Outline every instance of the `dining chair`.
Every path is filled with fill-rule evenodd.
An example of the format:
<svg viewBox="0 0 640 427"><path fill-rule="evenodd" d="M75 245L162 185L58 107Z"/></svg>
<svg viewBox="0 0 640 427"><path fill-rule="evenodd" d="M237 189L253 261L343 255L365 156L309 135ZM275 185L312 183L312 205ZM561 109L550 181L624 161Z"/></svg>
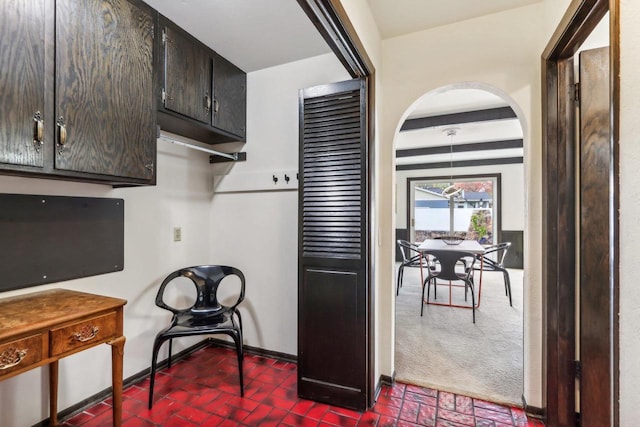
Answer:
<svg viewBox="0 0 640 427"><path fill-rule="evenodd" d="M473 322L475 325L475 297L473 275L473 267L477 258L472 253L464 251L452 250L429 250L427 253L438 267L427 269L428 273L422 285L422 293L421 316L423 315L425 300L425 287L427 292L427 301L429 301L431 284L433 281L434 287L434 296L436 291L436 280L440 279L451 282L458 281L464 282L465 292L465 301L470 290L471 295L471 305Z"/></svg>
<svg viewBox="0 0 640 427"><path fill-rule="evenodd" d="M510 306L512 306L512 296L510 282L509 272L504 266L504 262L507 252L511 246L511 242L504 242L487 247L483 255L478 255L478 260L482 261L474 267L476 271L482 269L483 272L490 271L498 271L502 272L504 279L505 295L509 297Z"/></svg>
<svg viewBox="0 0 640 427"><path fill-rule="evenodd" d="M402 287L404 272L404 267L421 267L421 265L425 267L429 265L427 258L422 258L418 249L418 245L398 238L397 243L402 257L402 261L399 267L397 278L397 285L396 294L398 297L400 287Z"/></svg>
<svg viewBox="0 0 640 427"><path fill-rule="evenodd" d="M244 397L243 376L243 342L242 319L237 307L243 301L245 293L245 279L243 273L238 269L233 267L216 265L203 265L179 269L168 275L161 284L156 297L155 304L159 307L173 313L170 325L157 333L153 345L148 408L152 408L157 356L162 345L165 341L169 340L168 368L171 368L171 359L172 339L181 337L199 335L224 334L229 336L233 339L236 348L239 372L240 395ZM165 293L170 289L180 284L182 277L191 280L196 289L195 299L190 307L178 309L172 306L165 300ZM218 291L227 284L234 285L234 280L223 280L230 276L236 276L239 280L240 284L237 298L233 297L234 301L232 305L224 305L219 302Z"/></svg>

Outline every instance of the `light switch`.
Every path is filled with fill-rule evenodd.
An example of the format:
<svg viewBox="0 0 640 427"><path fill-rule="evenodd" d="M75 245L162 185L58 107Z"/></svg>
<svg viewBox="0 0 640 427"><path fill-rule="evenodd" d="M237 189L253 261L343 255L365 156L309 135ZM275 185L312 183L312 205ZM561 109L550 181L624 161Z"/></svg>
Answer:
<svg viewBox="0 0 640 427"><path fill-rule="evenodd" d="M174 227L173 231L174 241L174 242L178 242L182 240L182 234L181 227Z"/></svg>

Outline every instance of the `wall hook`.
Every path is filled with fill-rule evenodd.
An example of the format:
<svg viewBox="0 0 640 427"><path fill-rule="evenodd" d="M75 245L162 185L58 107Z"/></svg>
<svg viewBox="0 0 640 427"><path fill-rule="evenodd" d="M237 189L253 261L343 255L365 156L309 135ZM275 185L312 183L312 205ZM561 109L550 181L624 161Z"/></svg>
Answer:
<svg viewBox="0 0 640 427"><path fill-rule="evenodd" d="M286 174L285 173L284 178L287 184L289 183L290 179L290 177Z"/></svg>
<svg viewBox="0 0 640 427"><path fill-rule="evenodd" d="M276 175L272 175L274 176L272 178L274 183L277 183L278 181L278 179Z"/></svg>

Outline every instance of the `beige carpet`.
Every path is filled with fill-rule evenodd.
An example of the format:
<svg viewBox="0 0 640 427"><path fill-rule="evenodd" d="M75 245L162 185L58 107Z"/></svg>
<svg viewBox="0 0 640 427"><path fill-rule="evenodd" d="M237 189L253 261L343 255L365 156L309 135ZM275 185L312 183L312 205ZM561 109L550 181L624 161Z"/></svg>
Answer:
<svg viewBox="0 0 640 427"><path fill-rule="evenodd" d="M483 278L480 307L476 311L476 323L472 324L472 313L470 309L425 305L424 316L420 317L420 299L421 293L419 268L405 268L403 286L396 300L396 379L403 382L449 391L496 402L521 406L523 387L523 342L522 289L523 279L522 270L510 270L513 301L513 307L509 306L508 297L504 294L503 275L498 272L486 272ZM453 302L464 303L464 288L453 288ZM446 302L448 298L448 286L438 285L438 301Z"/></svg>

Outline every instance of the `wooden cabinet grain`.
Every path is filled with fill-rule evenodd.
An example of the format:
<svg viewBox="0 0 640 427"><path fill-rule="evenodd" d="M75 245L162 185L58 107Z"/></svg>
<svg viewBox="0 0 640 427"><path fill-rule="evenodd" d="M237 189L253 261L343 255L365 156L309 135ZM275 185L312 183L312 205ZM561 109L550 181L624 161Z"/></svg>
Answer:
<svg viewBox="0 0 640 427"><path fill-rule="evenodd" d="M241 137L244 141L246 134L245 128L246 124L246 73L221 56L215 55L214 59L213 76L214 99L213 118L213 125L219 129Z"/></svg>
<svg viewBox="0 0 640 427"><path fill-rule="evenodd" d="M162 94L164 106L167 110L186 116L207 124L211 123L211 110L212 102L211 89L212 63L209 54L203 47L189 39L189 37L174 27L167 24L163 26L162 40L164 48L164 85Z"/></svg>
<svg viewBox="0 0 640 427"><path fill-rule="evenodd" d="M40 168L44 167L44 158L41 143L44 139L43 119L45 103L45 57L44 52L45 30L45 5L43 1L5 0L0 3L0 100L2 107L0 117L0 164L25 165Z"/></svg>
<svg viewBox="0 0 640 427"><path fill-rule="evenodd" d="M2 2L0 20L0 96L3 100L3 113L0 119L0 169L7 173L52 175L59 178L114 183L148 184L153 182L156 151L156 121L154 99L154 51L155 17L154 10L138 0L10 0Z"/></svg>
<svg viewBox="0 0 640 427"><path fill-rule="evenodd" d="M160 16L159 23L162 33L160 51L159 76L162 86L159 91L160 96L158 121L162 129L208 143L220 143L234 141L244 141L246 134L246 73L210 49L166 18Z"/></svg>

